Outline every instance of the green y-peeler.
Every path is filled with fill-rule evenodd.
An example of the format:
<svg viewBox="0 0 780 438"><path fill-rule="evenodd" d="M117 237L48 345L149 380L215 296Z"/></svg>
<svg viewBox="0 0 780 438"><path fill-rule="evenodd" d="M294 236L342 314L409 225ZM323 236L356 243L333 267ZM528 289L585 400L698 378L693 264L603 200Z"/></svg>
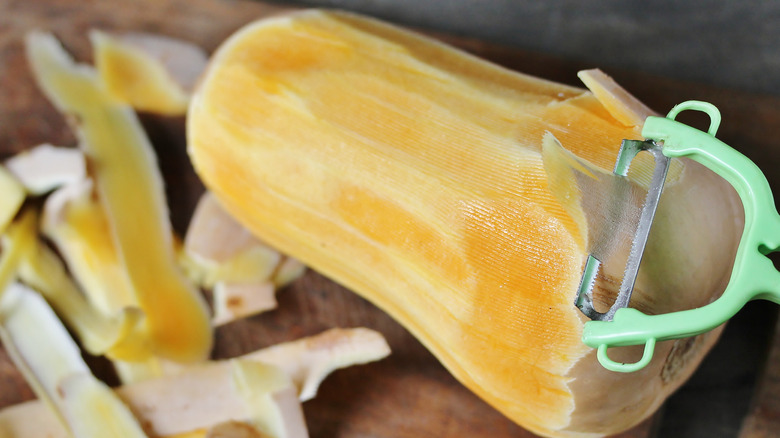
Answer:
<svg viewBox="0 0 780 438"><path fill-rule="evenodd" d="M769 184L760 169L750 160L715 137L721 118L719 110L709 102L687 101L674 107L666 117L647 117L641 134L648 140L624 140L613 173L626 177L630 162L641 150L653 153L656 162L652 180L640 216L626 265L626 272L616 300L610 309L603 313L596 311L592 302L592 289L601 262L591 254L587 259L575 303L592 321L586 322L582 338L585 344L597 349L598 360L607 369L619 372L633 372L644 368L652 359L656 342L698 335L718 327L732 317L749 301L755 299L766 299L780 304L780 274L766 254L780 250L780 220ZM745 224L728 286L720 298L710 304L694 309L656 315L647 315L628 306L657 205L660 198L670 158L688 157L704 165L728 181L736 190L743 204L745 215ZM634 363L619 363L610 359L607 353L609 347L644 345L644 352L641 359ZM710 124L707 133L674 120L684 110L701 111L709 116Z"/></svg>

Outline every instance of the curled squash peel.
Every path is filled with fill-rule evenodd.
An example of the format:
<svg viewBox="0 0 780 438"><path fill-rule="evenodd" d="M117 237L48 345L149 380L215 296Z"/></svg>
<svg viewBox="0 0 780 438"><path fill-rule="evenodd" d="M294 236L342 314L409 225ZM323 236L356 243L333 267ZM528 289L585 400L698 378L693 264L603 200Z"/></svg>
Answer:
<svg viewBox="0 0 780 438"><path fill-rule="evenodd" d="M580 338L585 319L573 305L589 235L570 177L573 167L593 173L612 168L621 139L641 137L630 108L621 108L619 97L603 105L593 93L511 72L425 38L369 19L347 14L312 11L257 22L236 33L215 54L191 102L188 118L189 153L202 180L236 218L267 242L367 298L403 324L466 386L520 425L546 436L600 436L627 429L652 413L666 397L688 377L717 336L659 344L654 362L641 372L623 376L603 370ZM740 206L729 186L690 161L676 166L660 209L658 222L632 304L651 313L702 305L721 293L741 227ZM599 283L596 300L607 301L620 284ZM614 351L614 356L630 360L635 350ZM606 275L619 281L622 273L617 270ZM714 252L712 235L720 236ZM635 176L641 186L641 165Z"/></svg>
<svg viewBox="0 0 780 438"><path fill-rule="evenodd" d="M42 91L73 124L88 162L90 176L94 179L96 192L112 237L118 260L123 264L138 303L144 313L143 327L150 341L150 350L156 355L180 362L193 362L205 358L211 349L212 335L205 301L180 271L176 261L162 182L150 144L137 117L130 107L113 98L92 68L75 62L52 35L32 32L27 38L27 55L36 80Z"/></svg>

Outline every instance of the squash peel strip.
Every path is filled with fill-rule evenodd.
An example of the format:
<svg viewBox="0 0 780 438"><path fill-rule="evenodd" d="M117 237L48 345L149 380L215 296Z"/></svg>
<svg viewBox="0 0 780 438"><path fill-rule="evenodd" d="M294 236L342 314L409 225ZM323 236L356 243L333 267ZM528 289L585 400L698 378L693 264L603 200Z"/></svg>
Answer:
<svg viewBox="0 0 780 438"><path fill-rule="evenodd" d="M132 106L138 110L172 116L185 115L189 101L189 89L197 76L206 65L207 57L197 46L181 41L156 35L139 34L113 35L99 31L91 31L90 36L94 49L96 67L109 93L118 100Z"/></svg>
<svg viewBox="0 0 780 438"><path fill-rule="evenodd" d="M139 345L144 343L143 333L139 333L138 328L143 315L138 309L130 308L123 309L113 317L104 316L91 306L68 276L64 267L56 255L37 238L37 213L32 209L26 209L17 221L12 224L4 238L4 249L0 264L0 287L6 286L18 278L40 291L81 339L86 350L93 354L126 355L128 351L144 351Z"/></svg>
<svg viewBox="0 0 780 438"><path fill-rule="evenodd" d="M85 438L97 436L109 438L143 438L147 436L128 409L106 385L96 379L82 359L77 346L53 311L39 295L27 287L14 283L8 287L0 304L0 338L16 364L26 377L36 394L46 403L75 438ZM8 429L8 425L0 424L0 430Z"/></svg>
<svg viewBox="0 0 780 438"><path fill-rule="evenodd" d="M308 437L306 426L297 392L290 377L283 372L280 368L260 362L243 359L230 360L232 374L235 384L250 410L251 425L260 432L262 436L268 436L272 438L301 438Z"/></svg>
<svg viewBox="0 0 780 438"><path fill-rule="evenodd" d="M35 216L33 212L28 210L22 213L20 218L9 226L6 233L2 236L3 250L0 256L0 297L1 299L5 290L16 278L19 268L27 252L32 244L32 238L35 227Z"/></svg>
<svg viewBox="0 0 780 438"><path fill-rule="evenodd" d="M53 36L34 32L28 36L26 43L27 55L39 87L58 109L75 122L75 129L90 166L100 201L108 218L118 251L127 271L137 299L146 316L144 322L149 338L149 348L153 354L181 362L204 360L211 348L212 335L207 308L202 297L180 272L176 263L161 178L151 146L134 112L108 95L94 70L88 66L75 63Z"/></svg>
<svg viewBox="0 0 780 438"><path fill-rule="evenodd" d="M143 329L144 314L140 309L133 307L125 307L112 316L106 316L91 305L68 275L62 263L56 255L39 240L35 239L31 250L24 259L20 267L19 275L21 279L41 292L44 296L61 315L67 325L75 331L87 351L97 355L104 354L113 358L142 358L148 355L146 347L146 334Z"/></svg>
<svg viewBox="0 0 780 438"><path fill-rule="evenodd" d="M86 174L86 164L83 153L79 150L74 148L54 146L48 143L44 143L22 152L12 157L5 162L5 166L19 181L29 195L34 196L43 195L55 188L82 180Z"/></svg>
<svg viewBox="0 0 780 438"><path fill-rule="evenodd" d="M91 304L104 313L112 313L130 305L137 306L131 285L122 265L110 234L108 222L98 201L93 197L93 183L89 178L81 182L63 187L47 198L42 212L41 229L44 235L52 241L62 255L74 278L82 287Z"/></svg>
<svg viewBox="0 0 780 438"><path fill-rule="evenodd" d="M6 228L19 210L25 198L25 190L21 183L13 176L12 172L1 166L0 167L0 192L2 195L0 198L0 233L4 232Z"/></svg>
<svg viewBox="0 0 780 438"><path fill-rule="evenodd" d="M221 429L219 425L228 422L256 424L270 421L264 412L257 412L258 406L249 404L248 399L263 398L265 393L272 391L278 408L286 411L285 415L288 420L295 420L297 407L294 398L304 401L309 398L299 391L300 387L321 382L327 372L343 366L361 364L381 359L389 354L389 347L380 333L364 328L349 329L332 329L317 335L268 347L228 361L219 361L186 367L179 374L118 387L115 392L145 426L150 435L171 438L184 438L207 437ZM0 432L7 432L8 438L27 438L43 436L58 438L65 436L39 400L0 410ZM284 426L289 433L285 438L303 437L301 428L292 427L295 421ZM261 388L254 385L259 380L265 380ZM36 418L35 424L29 424L29 418ZM294 391L281 394L289 389Z"/></svg>
<svg viewBox="0 0 780 438"><path fill-rule="evenodd" d="M181 261L189 277L197 284L213 291L214 325L218 326L272 309L276 307L275 291L301 276L306 268L303 264L292 258L286 257L260 240L228 214L213 195L207 191L201 196L186 233Z"/></svg>

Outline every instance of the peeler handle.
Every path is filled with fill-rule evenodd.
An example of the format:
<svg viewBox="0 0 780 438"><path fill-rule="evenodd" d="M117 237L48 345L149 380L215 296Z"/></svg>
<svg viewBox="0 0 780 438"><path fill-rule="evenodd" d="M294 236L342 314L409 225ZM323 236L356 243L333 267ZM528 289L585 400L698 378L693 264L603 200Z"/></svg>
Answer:
<svg viewBox="0 0 780 438"><path fill-rule="evenodd" d="M642 133L645 137L663 143L663 154L669 157L687 157L704 165L725 179L734 187L741 199L745 214L745 225L728 286L720 298L704 307L659 315L646 315L633 308L618 309L612 321L589 321L585 326L582 339L587 345L599 349L598 358L604 367L613 371L630 372L643 368L651 361L655 342L697 335L713 329L727 321L752 299L767 299L780 305L780 275L766 255L780 249L780 216L777 212L769 183L756 164L715 137L720 121L720 113L714 105L699 101L689 101L676 106L667 117L647 117ZM612 347L645 344L643 358L635 364L623 364L612 361L607 354L607 348ZM710 127L706 133L676 121L676 116L685 109L705 112L710 118Z"/></svg>
<svg viewBox="0 0 780 438"><path fill-rule="evenodd" d="M714 105L699 101L687 101L674 107L666 118L648 117L642 134L664 142L663 153L669 157L688 157L704 165L729 182L736 190L742 202L745 215L745 225L737 252L728 290L734 289L742 292L733 292L744 297L746 301L756 298L766 299L780 304L780 283L777 270L766 255L780 249L780 220L769 183L760 168L751 160L715 137L720 121L720 113ZM707 133L675 121L675 117L684 110L695 110L704 112L710 116L711 124Z"/></svg>

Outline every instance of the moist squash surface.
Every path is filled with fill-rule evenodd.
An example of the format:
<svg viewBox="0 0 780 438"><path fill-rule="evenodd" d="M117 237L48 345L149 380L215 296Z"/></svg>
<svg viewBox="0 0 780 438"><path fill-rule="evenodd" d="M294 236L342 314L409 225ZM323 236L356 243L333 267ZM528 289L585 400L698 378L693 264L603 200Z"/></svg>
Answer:
<svg viewBox="0 0 780 438"><path fill-rule="evenodd" d="M309 11L253 23L236 33L217 51L191 102L188 117L189 152L199 175L225 208L262 239L373 302L410 330L462 383L520 425L546 436L599 436L627 429L652 413L668 395L688 377L717 336L659 344L654 362L641 372L623 376L603 370L580 338L585 318L573 305L588 241L588 229L575 198L566 199L566 168L549 164L572 154L593 172L611 169L622 138L640 138L641 126L628 126L615 118L590 92L508 71L431 40L370 19L342 13ZM655 242L648 251L645 272L638 280L634 304L650 313L704 304L720 293L741 226L738 200L726 185L689 161L679 166L661 204ZM716 255L707 242L716 229L723 237ZM619 285L605 282L597 299L606 300ZM633 350L615 352L630 358ZM683 212L673 206L687 204Z"/></svg>

